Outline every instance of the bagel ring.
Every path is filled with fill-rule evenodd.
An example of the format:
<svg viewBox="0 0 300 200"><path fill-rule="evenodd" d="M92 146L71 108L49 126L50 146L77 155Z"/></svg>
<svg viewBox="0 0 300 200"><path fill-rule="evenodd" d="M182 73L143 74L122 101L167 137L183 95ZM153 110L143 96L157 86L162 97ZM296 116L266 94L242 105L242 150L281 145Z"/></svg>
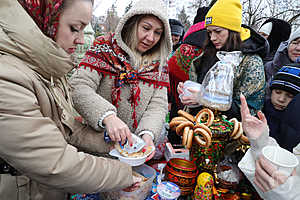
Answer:
<svg viewBox="0 0 300 200"><path fill-rule="evenodd" d="M233 137L237 134L239 126L238 121L236 118L233 118L228 121L234 124L234 126L232 133L231 131L230 137Z"/></svg>
<svg viewBox="0 0 300 200"><path fill-rule="evenodd" d="M186 118L181 116L176 116L178 117L174 117L171 121L190 121Z"/></svg>
<svg viewBox="0 0 300 200"><path fill-rule="evenodd" d="M192 122L195 122L195 117L188 113L182 110L178 110L178 115L183 117L187 119Z"/></svg>
<svg viewBox="0 0 300 200"><path fill-rule="evenodd" d="M203 124L199 124L197 123L194 127L194 129L198 128L202 128L203 129L207 132L209 133L210 137L212 137L212 133L210 129L209 130L209 126L208 128L207 126Z"/></svg>
<svg viewBox="0 0 300 200"><path fill-rule="evenodd" d="M170 121L169 126L171 130L175 130L176 129L176 125L177 126L182 122L189 121L189 120L183 117L179 116L180 117L175 117Z"/></svg>
<svg viewBox="0 0 300 200"><path fill-rule="evenodd" d="M245 144L249 144L250 142L248 138L248 137L243 134L241 134L243 135L239 138L241 142Z"/></svg>
<svg viewBox="0 0 300 200"><path fill-rule="evenodd" d="M183 133L182 129L187 126L189 126L191 129L194 125L192 122L188 121L184 122L182 122L176 127L176 131L177 135L181 135L180 136L183 134L182 131Z"/></svg>
<svg viewBox="0 0 300 200"><path fill-rule="evenodd" d="M196 122L200 124L202 123L201 121L202 117L206 115L209 116L206 118L208 118L206 122L204 123L203 124L209 127L210 126L211 126L214 120L214 116L213 112L209 109L207 108L205 108L200 111L198 113L195 118L196 118Z"/></svg>
<svg viewBox="0 0 300 200"><path fill-rule="evenodd" d="M241 122L238 122L238 127L239 127L237 132L236 135L235 135L231 138L235 139L238 139L243 135L243 131L242 124Z"/></svg>
<svg viewBox="0 0 300 200"><path fill-rule="evenodd" d="M169 124L169 128L172 130L175 130L177 126L183 122L184 121L178 121L174 120L176 121L172 120Z"/></svg>
<svg viewBox="0 0 300 200"><path fill-rule="evenodd" d="M194 134L194 133L192 129L190 129L188 133L186 147L188 149L190 149L192 146L193 137L195 136L193 136Z"/></svg>
<svg viewBox="0 0 300 200"><path fill-rule="evenodd" d="M182 145L185 146L186 146L188 140L188 136L190 129L190 128L191 127L188 126L184 127L184 130L182 136Z"/></svg>
<svg viewBox="0 0 300 200"><path fill-rule="evenodd" d="M197 143L201 146L207 147L211 145L211 138L208 132L203 129L199 128L196 128L194 131L195 134L197 134L194 138ZM200 135L203 136L204 140L200 137Z"/></svg>

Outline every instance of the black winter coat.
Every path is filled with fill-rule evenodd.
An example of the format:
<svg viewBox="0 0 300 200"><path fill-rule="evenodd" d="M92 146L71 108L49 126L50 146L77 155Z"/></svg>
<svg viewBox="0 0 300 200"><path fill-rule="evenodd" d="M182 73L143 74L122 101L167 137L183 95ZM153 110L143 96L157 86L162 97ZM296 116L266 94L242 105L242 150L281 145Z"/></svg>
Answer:
<svg viewBox="0 0 300 200"><path fill-rule="evenodd" d="M270 129L270 136L276 139L277 143L282 147L292 152L293 149L300 141L300 95L299 93L290 103L286 109L287 110L281 111L275 110L269 99L266 102L263 111L267 119L268 124Z"/></svg>
<svg viewBox="0 0 300 200"><path fill-rule="evenodd" d="M286 42L282 42L279 47L275 55L273 60L266 63L265 64L266 80L269 81L279 70L282 66L288 64L293 63L293 61L291 61L288 55L288 43Z"/></svg>

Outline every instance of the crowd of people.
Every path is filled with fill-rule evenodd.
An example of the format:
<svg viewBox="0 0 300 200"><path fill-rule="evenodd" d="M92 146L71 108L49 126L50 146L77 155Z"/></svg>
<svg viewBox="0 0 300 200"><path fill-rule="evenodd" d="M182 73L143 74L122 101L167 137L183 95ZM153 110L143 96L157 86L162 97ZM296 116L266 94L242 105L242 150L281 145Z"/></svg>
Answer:
<svg viewBox="0 0 300 200"><path fill-rule="evenodd" d="M300 63L297 63L297 59L300 55L299 34L299 27L292 32L290 24L282 20L273 18L266 20L257 32L248 27L241 24L241 9L238 1L217 1L205 16L205 20L208 42L200 47L203 52L191 59L191 63L184 63L182 53L183 44L169 60L170 78L170 92L174 97L183 94L183 81L190 79L201 84L208 70L219 60L215 57L217 50L230 51L242 51L244 58L236 71L233 93L233 102L230 110L223 113L231 117L242 119L244 131L249 138L253 138L255 134L263 135L251 140L251 150L261 154L262 147L268 145L268 136L272 137L271 141L290 151L298 152L300 139L299 130L297 126L299 122L299 102L300 80ZM296 199L297 195L296 188L299 184L299 171L295 172L291 177L282 176L275 173L277 169L269 162L262 158L253 158L251 153L247 153L240 164L240 168L253 184L264 199ZM174 102L175 112L184 105L191 106L190 113L195 114L202 108L199 102L199 94L183 97L179 103ZM170 131L168 136L171 141L180 143L180 139L174 132ZM240 34L240 42L234 41L230 35L232 31ZM178 77L183 77L182 72L185 68L189 75L184 79ZM255 161L257 168L249 174L251 167L255 166ZM248 37L246 32L244 28L248 29ZM198 93L202 92L190 90L192 92ZM262 114L261 110L265 113L266 117ZM234 27L235 22L237 22L237 27ZM192 26L190 30L196 30ZM264 125L258 127L258 123ZM194 109L195 105L200 106ZM187 33L192 32L188 29ZM235 11L233 15L231 10ZM259 118L253 117L258 115Z"/></svg>
<svg viewBox="0 0 300 200"><path fill-rule="evenodd" d="M240 168L255 187L260 195L266 199L295 199L299 196L300 174L300 166L288 177L278 173L276 168L261 156L261 148L271 143L280 146L299 156L300 148L299 120L300 106L300 27L292 28L290 24L280 19L271 18L265 21L258 31L242 23L242 6L239 0L217 0L207 7L198 8L193 24L188 30L184 30L184 26L178 19L168 19L167 10L162 0L138 0L128 12L122 16L114 32L89 40L83 57L77 58L76 69L74 69L74 55L77 45L85 45L84 33L92 35L93 31L86 28L91 21L94 0L0 0L0 93L0 125L2 129L0 143L0 199L67 200L74 193L94 193L133 188L138 187L141 180L132 174L132 166L104 156L113 148L114 142L133 144L132 133L140 136L148 146L155 147L164 127L166 116L169 111L171 119L177 115L177 110L185 108L194 116L203 106L199 98L201 90L190 90L191 95L178 98L183 92L184 82L188 80L202 84L205 76L218 61L217 51L240 52L240 62L234 69L232 101L230 109L221 113L229 117L240 120L251 146L239 164ZM172 144L179 144L181 139L175 132L169 131L168 138ZM106 133L112 142L108 143L103 140ZM148 156L148 160L154 156L155 152Z"/></svg>

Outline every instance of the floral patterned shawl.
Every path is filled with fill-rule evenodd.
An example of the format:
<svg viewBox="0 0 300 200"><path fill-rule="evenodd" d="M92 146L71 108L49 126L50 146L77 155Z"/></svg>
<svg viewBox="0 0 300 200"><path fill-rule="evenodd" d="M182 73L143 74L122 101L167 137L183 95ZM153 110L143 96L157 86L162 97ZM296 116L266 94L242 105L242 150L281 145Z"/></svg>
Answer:
<svg viewBox="0 0 300 200"><path fill-rule="evenodd" d="M54 39L56 35L59 22L59 18L62 10L63 0L18 0L18 1L32 18L44 34L53 39Z"/></svg>
<svg viewBox="0 0 300 200"><path fill-rule="evenodd" d="M133 127L136 128L137 124L135 108L140 100L140 95L141 91L139 87L139 82L147 83L155 88L169 87L169 78L167 69L166 65L160 73L159 68L160 62L156 60L146 66L143 66L142 70L135 70L131 65L127 58L127 54L118 45L114 36L115 35L114 34L110 35L98 37L94 42L93 47L88 50L85 56L79 65L79 67L87 68L89 70L96 70L100 74L104 76L108 75L112 78L114 78L114 85L111 96L113 105L117 107L120 100L121 89L125 84L130 85L131 91L131 97L130 99L133 110L133 114L132 119L134 119Z"/></svg>

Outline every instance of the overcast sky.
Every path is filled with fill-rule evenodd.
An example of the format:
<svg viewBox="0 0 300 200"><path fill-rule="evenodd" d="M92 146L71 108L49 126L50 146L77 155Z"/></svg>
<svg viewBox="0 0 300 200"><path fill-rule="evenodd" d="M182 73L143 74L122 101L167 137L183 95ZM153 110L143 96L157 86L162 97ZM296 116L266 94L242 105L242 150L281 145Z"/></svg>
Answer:
<svg viewBox="0 0 300 200"><path fill-rule="evenodd" d="M118 15L121 16L123 15L125 11L125 7L129 4L131 0L100 0L95 0L95 6L97 6L97 8L94 12L94 15L98 16L105 15L105 13L107 10L107 9L111 7L114 2L117 9ZM137 0L132 0L134 2Z"/></svg>

